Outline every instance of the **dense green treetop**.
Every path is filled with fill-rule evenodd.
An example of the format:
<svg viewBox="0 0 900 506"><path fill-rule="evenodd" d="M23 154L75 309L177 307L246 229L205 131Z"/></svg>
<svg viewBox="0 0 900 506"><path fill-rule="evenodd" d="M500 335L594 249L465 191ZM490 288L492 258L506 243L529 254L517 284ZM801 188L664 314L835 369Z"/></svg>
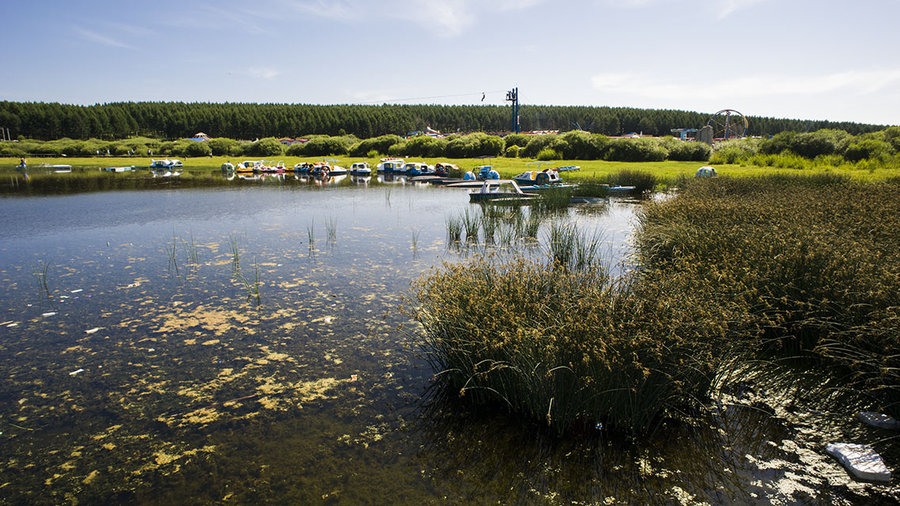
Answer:
<svg viewBox="0 0 900 506"><path fill-rule="evenodd" d="M365 139L391 134L404 135L430 127L445 133L490 132L507 132L511 130L510 109L506 106L456 105L339 105L152 102L133 102L98 104L87 106L53 103L0 101L0 127L9 129L12 138L23 137L48 140L66 137L74 139L113 139L141 136L171 139L189 137L201 131L213 137L250 140L268 137L294 137L320 134L334 136L352 135ZM670 135L674 128L701 128L712 115L698 112L610 107L524 105L520 109L520 123L522 131L543 130L568 131L578 129L612 136L633 132L659 136ZM855 123L782 119L749 116L749 135L767 137L785 131L810 132L822 129L839 129L854 135L884 129L884 126Z"/></svg>

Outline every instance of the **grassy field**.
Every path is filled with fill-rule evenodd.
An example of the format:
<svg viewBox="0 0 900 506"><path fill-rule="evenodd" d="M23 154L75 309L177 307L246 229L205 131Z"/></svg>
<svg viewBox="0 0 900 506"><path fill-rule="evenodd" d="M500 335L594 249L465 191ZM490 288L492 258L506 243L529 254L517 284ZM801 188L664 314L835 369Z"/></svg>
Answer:
<svg viewBox="0 0 900 506"><path fill-rule="evenodd" d="M501 158L485 159L408 158L409 161L424 161L430 164L442 161L456 164L465 171L480 165L491 164L504 177L511 177L524 171L540 168L576 165L581 167L580 171L564 173L564 179L571 180L596 178L605 179L611 175L623 171L640 171L652 173L663 184L676 181L683 177L692 177L696 170L706 163L673 161L653 162L612 162L597 160L567 160L551 162L536 162L531 159ZM856 180L878 180L900 176L900 171L893 169L862 170L838 169L828 166L813 170L780 169L726 164L716 166L718 173L723 176L744 177L771 174L801 175L815 173L824 173L844 175ZM146 167L151 160L146 157L92 157L88 158L29 158L29 171L32 175L41 173L40 164L67 164L80 171L93 171L102 167L131 166ZM220 171L222 164L228 161L234 163L247 158L231 157L200 157L183 159L185 173L197 175ZM317 161L325 158L338 160L337 164L346 167L355 162L367 161L374 166L379 159L348 157L283 157L270 157L274 161L284 161L288 168L301 161ZM0 159L0 176L14 174L18 159Z"/></svg>

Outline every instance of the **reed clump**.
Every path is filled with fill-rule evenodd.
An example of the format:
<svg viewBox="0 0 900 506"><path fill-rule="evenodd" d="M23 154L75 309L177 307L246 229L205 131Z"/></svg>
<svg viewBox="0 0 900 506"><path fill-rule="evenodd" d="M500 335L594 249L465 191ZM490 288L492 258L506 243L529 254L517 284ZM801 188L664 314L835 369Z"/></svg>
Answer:
<svg viewBox="0 0 900 506"><path fill-rule="evenodd" d="M678 279L613 280L596 262L549 263L521 258L494 264L487 257L461 265L447 265L416 283L416 295L420 306L415 315L424 328L423 346L440 383L465 401L480 405L497 405L526 418L546 425L556 434L578 427L603 423L627 432L642 433L653 429L665 415L693 410L708 397L720 355L715 351L727 336L729 318L718 305L708 304L703 291L682 292Z"/></svg>
<svg viewBox="0 0 900 506"><path fill-rule="evenodd" d="M645 269L682 276L690 283L713 285L717 300L730 300L742 307L742 319L751 330L737 342L749 356L789 357L802 356L829 364L861 393L872 396L885 410L900 416L900 233L900 188L895 182L865 183L825 174L816 176L770 176L754 178L688 181L677 198L645 205L638 240L639 262Z"/></svg>

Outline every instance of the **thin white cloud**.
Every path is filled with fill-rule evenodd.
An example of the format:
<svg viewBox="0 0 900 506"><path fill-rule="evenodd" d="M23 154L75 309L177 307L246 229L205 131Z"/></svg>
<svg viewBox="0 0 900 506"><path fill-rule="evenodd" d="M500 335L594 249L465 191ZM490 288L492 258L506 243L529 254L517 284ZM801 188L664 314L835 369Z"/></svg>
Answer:
<svg viewBox="0 0 900 506"><path fill-rule="evenodd" d="M494 13L529 9L547 0L501 0L493 2L478 2L474 0L381 0L375 3L363 0L340 0L336 1L318 0L281 0L283 4L300 12L328 19L348 21L353 20L397 20L406 21L423 28L440 37L451 37L459 35L484 16Z"/></svg>
<svg viewBox="0 0 900 506"><path fill-rule="evenodd" d="M270 67L251 67L247 69L246 73L252 77L259 79L271 80L280 75L282 73L278 70Z"/></svg>
<svg viewBox="0 0 900 506"><path fill-rule="evenodd" d="M849 95L866 95L881 92L900 85L900 69L893 70L851 71L812 76L769 75L713 81L709 80L686 83L668 83L666 77L635 73L604 73L593 76L591 80L593 87L606 93L616 93L629 96L682 102L701 97L710 100L741 99L774 96L800 95L805 96L840 92Z"/></svg>
<svg viewBox="0 0 900 506"><path fill-rule="evenodd" d="M309 0L297 1L287 0L285 4L301 12L324 18L342 20L358 18L367 4L351 0L339 0L335 1L321 0Z"/></svg>
<svg viewBox="0 0 900 506"><path fill-rule="evenodd" d="M92 42L111 47L133 49L134 47L128 44L127 44L103 34L90 30L84 28L76 27L75 30L79 37L90 42Z"/></svg>
<svg viewBox="0 0 900 506"><path fill-rule="evenodd" d="M766 1L767 0L717 0L715 3L715 8L717 11L717 15L719 19L723 19L735 12Z"/></svg>

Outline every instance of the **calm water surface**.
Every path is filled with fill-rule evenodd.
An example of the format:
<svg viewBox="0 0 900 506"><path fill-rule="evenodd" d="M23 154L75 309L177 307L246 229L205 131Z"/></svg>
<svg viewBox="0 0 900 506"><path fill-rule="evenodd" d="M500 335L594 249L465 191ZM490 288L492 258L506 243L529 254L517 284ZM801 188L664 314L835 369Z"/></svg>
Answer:
<svg viewBox="0 0 900 506"><path fill-rule="evenodd" d="M127 503L232 502L333 503L512 502L854 502L872 493L872 486L855 483L821 451L818 434L764 410L731 406L695 424L669 423L646 440L630 441L599 431L559 441L502 413L460 413L428 397L432 375L415 344L416 329L406 313L410 282L442 262L476 262L482 246L448 246L446 219L476 210L463 192L406 185L331 188L268 186L218 189L91 193L63 196L0 199L0 268L0 503L122 502ZM621 272L639 203L616 202L575 209L558 218L601 235L607 265ZM517 241L510 250L541 256L541 246ZM848 430L829 425L832 436Z"/></svg>

